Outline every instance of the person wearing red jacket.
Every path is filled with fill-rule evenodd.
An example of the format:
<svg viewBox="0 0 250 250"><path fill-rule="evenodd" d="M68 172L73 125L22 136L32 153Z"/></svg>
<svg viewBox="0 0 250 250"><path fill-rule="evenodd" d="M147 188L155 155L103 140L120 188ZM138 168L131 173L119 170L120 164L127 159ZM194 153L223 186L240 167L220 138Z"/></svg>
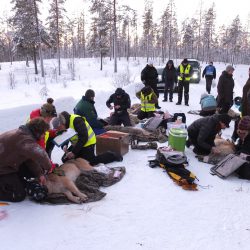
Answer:
<svg viewBox="0 0 250 250"><path fill-rule="evenodd" d="M35 119L33 118L41 117L44 119L46 123L50 124L50 122L53 118L57 116L57 114L55 106L53 104L54 100L52 98L48 98L47 101L47 103L43 104L41 108L33 110L30 114L30 120ZM57 135L57 130L55 129L48 129L50 130L46 131L45 136L42 136L37 142L41 147L45 149L50 159L51 159L51 154L54 147L54 145L52 141ZM51 160L52 168L51 166L51 171L56 167L56 163L55 165Z"/></svg>

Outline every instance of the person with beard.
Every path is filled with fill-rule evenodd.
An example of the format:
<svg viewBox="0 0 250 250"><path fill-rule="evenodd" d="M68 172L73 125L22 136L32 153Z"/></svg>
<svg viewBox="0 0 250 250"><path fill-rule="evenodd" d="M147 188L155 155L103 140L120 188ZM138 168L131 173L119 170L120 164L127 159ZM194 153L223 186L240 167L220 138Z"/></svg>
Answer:
<svg viewBox="0 0 250 250"><path fill-rule="evenodd" d="M159 98L159 93L157 88L158 78L158 74L156 69L153 65L153 61L151 60L149 60L149 61L145 68L142 70L141 75L141 80L145 86L150 86L156 94L157 98ZM161 108L158 103L158 100L154 108L160 109Z"/></svg>
<svg viewBox="0 0 250 250"><path fill-rule="evenodd" d="M218 94L216 99L217 101L217 107L218 111L220 114L227 113L233 104L233 97L234 81L233 76L234 68L232 65L228 65L225 71L223 71L219 79L217 87L217 92Z"/></svg>
<svg viewBox="0 0 250 250"><path fill-rule="evenodd" d="M125 126L131 126L131 123L127 109L131 107L131 103L130 96L121 88L117 88L114 94L112 94L106 102L106 106L110 109L114 109L114 113L111 116L109 125L119 125L123 124ZM110 104L114 103L113 104L113 105Z"/></svg>
<svg viewBox="0 0 250 250"><path fill-rule="evenodd" d="M95 104L94 97L95 99L95 94L94 90L90 89L88 89L85 93L85 94L81 99L76 105L74 109L74 114L81 115L79 116L84 116L95 133L97 135L101 134L105 132L104 127L104 126L108 124L102 119L99 119L94 104Z"/></svg>
<svg viewBox="0 0 250 250"><path fill-rule="evenodd" d="M176 69L172 60L169 60L166 65L164 69L163 70L162 77L162 81L165 83L164 96L163 102L167 102L168 100L168 93L169 95L169 99L171 103L173 100L173 93L174 83L177 83L177 73Z"/></svg>
<svg viewBox="0 0 250 250"><path fill-rule="evenodd" d="M193 70L191 65L188 63L188 59L186 58L184 58L184 59L180 65L177 70L179 83L178 84L178 103L177 101L176 105L181 105L182 101L183 93L183 88L184 90L184 97L185 105L188 106L189 106L189 86L192 74L193 74Z"/></svg>

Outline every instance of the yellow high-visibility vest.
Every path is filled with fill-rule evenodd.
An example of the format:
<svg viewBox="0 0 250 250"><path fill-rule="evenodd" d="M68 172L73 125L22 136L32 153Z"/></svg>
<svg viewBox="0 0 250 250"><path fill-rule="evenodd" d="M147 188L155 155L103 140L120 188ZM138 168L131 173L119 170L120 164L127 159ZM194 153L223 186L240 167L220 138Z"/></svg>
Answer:
<svg viewBox="0 0 250 250"><path fill-rule="evenodd" d="M191 65L189 64L186 66L185 71L183 66L184 65L180 64L180 74L187 74L188 75L190 71ZM184 77L185 82L186 81L190 81L191 77ZM184 79L180 76L178 76L178 80L181 81Z"/></svg>
<svg viewBox="0 0 250 250"><path fill-rule="evenodd" d="M78 115L71 114L70 116L70 120L69 127L70 128L75 130L74 125L73 123L75 118L77 117L81 117L85 123L86 126L88 131L88 141L82 146L84 147L88 147L86 146L92 145L96 143L96 137L94 132L87 121L86 120L85 118ZM76 136L73 136L70 140L73 146L74 145L77 143L78 139L78 135L74 135Z"/></svg>
<svg viewBox="0 0 250 250"><path fill-rule="evenodd" d="M145 95L141 92L140 98L141 102L141 111L146 112L155 111L155 105L156 104L152 103L147 102L153 99L152 98L153 93L150 94L146 96L143 96Z"/></svg>

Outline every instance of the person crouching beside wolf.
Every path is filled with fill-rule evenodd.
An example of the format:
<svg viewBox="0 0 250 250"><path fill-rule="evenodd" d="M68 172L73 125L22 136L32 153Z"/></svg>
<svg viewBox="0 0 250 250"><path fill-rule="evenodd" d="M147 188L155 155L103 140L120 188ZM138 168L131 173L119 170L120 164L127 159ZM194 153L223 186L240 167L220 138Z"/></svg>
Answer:
<svg viewBox="0 0 250 250"><path fill-rule="evenodd" d="M44 185L46 183L44 174L51 169L51 165L50 160L46 152L37 142L44 136L45 132L49 129L49 125L45 122L43 118L34 118L25 125L21 126L17 129L5 132L0 135L0 159L1 157L0 166L0 200L5 201L18 202L24 200L26 195L24 177L35 177L39 179L40 184Z"/></svg>
<svg viewBox="0 0 250 250"><path fill-rule="evenodd" d="M214 114L214 115L207 117L201 118L193 122L188 128L188 139L186 143L187 148L188 147L194 144L194 147L193 152L198 155L207 155L211 153L218 153L214 142L216 136L221 130L229 127L229 124L231 120L230 116L226 114Z"/></svg>
<svg viewBox="0 0 250 250"><path fill-rule="evenodd" d="M145 87L140 90L142 91L137 92L136 95L141 101L141 109L138 114L137 116L139 120L143 120L145 118L149 118L154 116L154 113L156 109L156 105L158 101L157 95L155 93L153 89L149 86L145 86Z"/></svg>
<svg viewBox="0 0 250 250"><path fill-rule="evenodd" d="M52 122L54 129L63 130L70 128L76 131L76 135L70 139L71 145L69 148L64 148L65 153L62 158L62 161L65 162L71 159L82 158L86 160L93 166L102 163L106 164L115 161L121 161L123 160L122 156L112 152L107 152L96 156L95 153L96 136L89 124L85 118L78 115L73 114L69 114L68 112L64 111L59 114L59 116L53 119Z"/></svg>

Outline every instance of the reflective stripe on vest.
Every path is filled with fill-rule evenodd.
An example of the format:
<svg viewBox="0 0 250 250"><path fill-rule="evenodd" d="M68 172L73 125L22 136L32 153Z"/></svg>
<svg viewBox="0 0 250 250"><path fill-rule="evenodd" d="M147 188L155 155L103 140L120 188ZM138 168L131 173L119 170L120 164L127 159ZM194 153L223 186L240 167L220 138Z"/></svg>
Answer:
<svg viewBox="0 0 250 250"><path fill-rule="evenodd" d="M180 74L187 74L187 76L190 72L191 65L189 64L186 66L185 71L183 66L184 65L180 64ZM190 81L191 77L185 77L184 80L186 81ZM182 81L184 79L180 76L178 76L178 80Z"/></svg>
<svg viewBox="0 0 250 250"><path fill-rule="evenodd" d="M153 93L150 94L146 96L145 97L141 91L140 101L141 99L141 111L146 112L155 111L155 105L156 104L152 103L147 102L153 99L152 98Z"/></svg>
<svg viewBox="0 0 250 250"><path fill-rule="evenodd" d="M49 138L49 134L50 135L48 131L46 131L45 134L44 138L45 146L46 147L47 142Z"/></svg>
<svg viewBox="0 0 250 250"><path fill-rule="evenodd" d="M70 128L75 130L73 122L76 117L81 117L85 123L86 126L88 131L88 140L83 147L87 147L88 146L96 143L96 137L94 132L88 123L85 118L78 115L71 114L70 116L70 120L69 127ZM74 136L70 139L70 140L73 145L75 145L76 144L78 140L78 136L76 135Z"/></svg>

